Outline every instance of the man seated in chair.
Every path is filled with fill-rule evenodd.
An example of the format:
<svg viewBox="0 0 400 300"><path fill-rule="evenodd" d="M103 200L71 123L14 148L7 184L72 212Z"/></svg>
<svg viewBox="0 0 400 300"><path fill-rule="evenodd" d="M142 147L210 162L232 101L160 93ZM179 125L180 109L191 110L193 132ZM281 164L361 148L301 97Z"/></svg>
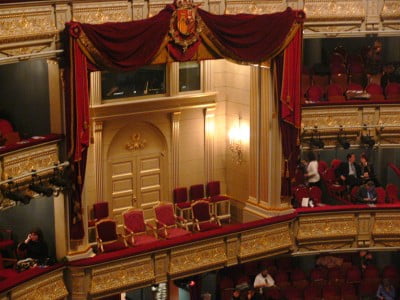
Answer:
<svg viewBox="0 0 400 300"><path fill-rule="evenodd" d="M357 202L363 204L375 204L377 200L377 194L375 188L374 182L372 181L368 181L367 183L361 186L358 192L357 197Z"/></svg>
<svg viewBox="0 0 400 300"><path fill-rule="evenodd" d="M346 162L342 162L336 170L336 174L340 179L343 185L347 186L349 192L350 190L351 192L352 187L356 186L360 184L360 179L361 171L359 165L355 163L356 159L356 157L354 153L349 153L347 156L347 160Z"/></svg>
<svg viewBox="0 0 400 300"><path fill-rule="evenodd" d="M254 284L254 288L258 290L262 294L264 289L266 288L270 288L275 286L275 282L271 275L269 273L267 268L265 268L255 277Z"/></svg>

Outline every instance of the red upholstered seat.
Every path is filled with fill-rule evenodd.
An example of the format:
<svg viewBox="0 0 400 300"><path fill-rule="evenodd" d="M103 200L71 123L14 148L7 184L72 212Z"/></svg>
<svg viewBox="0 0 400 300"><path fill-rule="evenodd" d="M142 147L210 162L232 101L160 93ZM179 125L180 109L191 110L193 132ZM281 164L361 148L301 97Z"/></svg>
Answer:
<svg viewBox="0 0 400 300"><path fill-rule="evenodd" d="M378 281L380 277L379 274L379 270L376 266L372 265L367 265L363 273L363 279L365 280L369 280L374 279L372 280L378 279Z"/></svg>
<svg viewBox="0 0 400 300"><path fill-rule="evenodd" d="M319 286L310 285L305 288L303 293L304 297L304 300L320 300L322 297L321 287Z"/></svg>
<svg viewBox="0 0 400 300"><path fill-rule="evenodd" d="M321 160L319 161L318 162L318 171L320 175L324 174L327 169L328 169L328 165L327 162L326 162L322 160Z"/></svg>
<svg viewBox="0 0 400 300"><path fill-rule="evenodd" d="M326 281L326 272L323 271L322 268L315 268L310 271L310 281L311 285L320 286L321 286L325 285Z"/></svg>
<svg viewBox="0 0 400 300"><path fill-rule="evenodd" d="M320 204L322 199L322 190L317 186L312 186L309 190L309 198L313 200L315 204Z"/></svg>
<svg viewBox="0 0 400 300"><path fill-rule="evenodd" d="M388 265L384 267L382 274L382 278L384 279L386 278L392 280L392 282L398 282L399 278L399 273L397 267L394 265Z"/></svg>
<svg viewBox="0 0 400 300"><path fill-rule="evenodd" d="M187 223L185 219L179 216L175 216L173 205L169 203L161 203L154 207L155 216L159 235L160 236L167 239L171 239L176 237L181 236L189 235L190 233L187 229Z"/></svg>
<svg viewBox="0 0 400 300"><path fill-rule="evenodd" d="M318 102L322 100L324 93L323 88L317 85L314 85L309 87L306 93L306 98L310 101L314 102Z"/></svg>
<svg viewBox="0 0 400 300"><path fill-rule="evenodd" d="M210 213L210 209L209 202L204 200L197 200L197 201L193 203L191 207L194 220L194 224L195 228L194 229L198 231L205 231L219 228L221 225L219 218L218 218L214 215Z"/></svg>
<svg viewBox="0 0 400 300"><path fill-rule="evenodd" d="M118 250L126 248L127 246L125 239L121 239L123 238L117 234L117 229L116 222L111 219L102 219L95 224L96 230L96 234L98 245L99 250L102 252L109 252Z"/></svg>
<svg viewBox="0 0 400 300"><path fill-rule="evenodd" d="M328 101L337 102L345 101L344 92L344 91L340 85L336 84L330 84L327 88L326 92Z"/></svg>
<svg viewBox="0 0 400 300"><path fill-rule="evenodd" d="M387 99L395 100L398 99L400 100L400 83L394 82L389 82L386 87L385 90L385 94Z"/></svg>
<svg viewBox="0 0 400 300"><path fill-rule="evenodd" d="M108 202L98 202L94 204L93 205L93 219L89 220L89 227L91 227L95 226L95 223L102 219L108 218L109 214Z"/></svg>
<svg viewBox="0 0 400 300"><path fill-rule="evenodd" d="M383 90L381 86L377 84L373 83L370 83L366 88L366 92L370 94L371 95L371 99L376 100L382 100L384 99Z"/></svg>
<svg viewBox="0 0 400 300"><path fill-rule="evenodd" d="M346 73L347 72L335 72L331 74L331 83L339 85L342 89L343 90L345 90L348 83L348 77Z"/></svg>
<svg viewBox="0 0 400 300"><path fill-rule="evenodd" d="M328 272L328 284L333 285L340 285L344 283L345 282L345 278L342 272L339 268L330 268Z"/></svg>
<svg viewBox="0 0 400 300"><path fill-rule="evenodd" d="M346 273L346 282L349 283L357 283L361 282L361 272L359 267L357 266L353 266L349 268Z"/></svg>
<svg viewBox="0 0 400 300"><path fill-rule="evenodd" d="M374 190L376 190L377 196L377 203L379 204L386 203L386 192L384 188L382 187L378 187Z"/></svg>
<svg viewBox="0 0 400 300"><path fill-rule="evenodd" d="M400 202L398 195L398 189L396 185L394 184L389 183L386 187L387 198L389 203L396 203Z"/></svg>
<svg viewBox="0 0 400 300"><path fill-rule="evenodd" d="M189 200L188 202L188 192L186 187L178 187L173 190L173 196L175 207L176 214L181 217L187 220L188 220L189 224L187 225L192 225L191 219L192 221L191 208L191 204Z"/></svg>
<svg viewBox="0 0 400 300"><path fill-rule="evenodd" d="M331 162L331 166L335 171L337 167L338 168L342 162L340 159L333 159Z"/></svg>
<svg viewBox="0 0 400 300"><path fill-rule="evenodd" d="M204 199L205 197L204 189L204 185L202 184L198 184L190 186L189 193L189 198L191 201L195 201L200 199Z"/></svg>
<svg viewBox="0 0 400 300"><path fill-rule="evenodd" d="M352 284L343 284L341 287L341 291L342 299L345 300L358 300L358 297L356 289L354 285Z"/></svg>
<svg viewBox="0 0 400 300"><path fill-rule="evenodd" d="M324 300L341 300L341 291L338 286L327 285L322 288L322 295Z"/></svg>
<svg viewBox="0 0 400 300"><path fill-rule="evenodd" d="M309 196L309 191L307 187L305 186L298 186L295 192L295 199L297 203L298 206L300 207L302 203L302 199L304 198L308 198Z"/></svg>
<svg viewBox="0 0 400 300"><path fill-rule="evenodd" d="M220 190L220 181L212 181L207 183L206 188L206 195L210 200L212 204L212 210L213 214L219 218L220 220L224 219L228 219L229 222L230 220L231 215L230 210L230 197L229 197L225 195L221 195Z"/></svg>
<svg viewBox="0 0 400 300"><path fill-rule="evenodd" d="M142 210L138 209L131 209L123 213L123 217L125 233L128 237L128 242L132 245L139 245L151 243L157 241L156 234L154 228L150 224L145 222L144 218L144 214Z"/></svg>
<svg viewBox="0 0 400 300"><path fill-rule="evenodd" d="M346 74L347 72L346 67L344 63L333 63L335 64L331 64L330 69L331 74Z"/></svg>
<svg viewBox="0 0 400 300"><path fill-rule="evenodd" d="M300 288L296 287L287 287L284 291L285 298L288 300L303 300L302 290Z"/></svg>

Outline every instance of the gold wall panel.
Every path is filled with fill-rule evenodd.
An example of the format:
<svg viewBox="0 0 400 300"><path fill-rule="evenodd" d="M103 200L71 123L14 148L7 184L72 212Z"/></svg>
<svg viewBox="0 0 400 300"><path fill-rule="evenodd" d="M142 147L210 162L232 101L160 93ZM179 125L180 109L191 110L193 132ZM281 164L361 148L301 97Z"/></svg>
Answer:
<svg viewBox="0 0 400 300"><path fill-rule="evenodd" d="M16 153L8 154L3 155L0 159L2 173L1 175L3 180L30 172L34 169L35 170L40 170L40 169L52 166L59 161L58 151L59 152L57 144L50 144L52 145L47 145L32 147L26 150L22 150ZM44 172L47 173L52 172L52 170ZM39 172L39 176L44 174ZM23 181L27 178L19 180L19 181ZM31 179L29 175L29 180Z"/></svg>
<svg viewBox="0 0 400 300"><path fill-rule="evenodd" d="M227 262L226 247L224 241L219 240L212 242L204 241L195 246L179 247L179 249L173 250L171 251L170 258L169 275L179 275L191 272L194 272L203 269L213 267L222 266Z"/></svg>
<svg viewBox="0 0 400 300"><path fill-rule="evenodd" d="M392 19L399 21L400 17L400 1L396 0L385 0L384 3L381 13L381 17L385 20Z"/></svg>
<svg viewBox="0 0 400 300"><path fill-rule="evenodd" d="M23 284L12 290L11 295L11 299L20 300L40 300L63 299L69 294L64 283L63 276L63 270L52 272L49 274L43 275L38 279L33 280Z"/></svg>
<svg viewBox="0 0 400 300"><path fill-rule="evenodd" d="M0 9L0 43L23 41L34 39L52 38L57 31L54 19L53 8L50 6L38 6L15 8Z"/></svg>
<svg viewBox="0 0 400 300"><path fill-rule="evenodd" d="M355 239L357 232L357 220L355 214L342 214L340 215L329 215L307 216L300 216L298 223L298 230L296 238L299 243L310 241L328 242L333 239L347 238L348 239Z"/></svg>
<svg viewBox="0 0 400 300"><path fill-rule="evenodd" d="M116 2L105 2L87 3L73 4L73 20L84 23L99 24L107 22L123 22L132 20L131 16L129 12L128 2L122 1Z"/></svg>
<svg viewBox="0 0 400 300"><path fill-rule="evenodd" d="M306 14L308 22L310 21L331 20L337 21L342 20L364 20L366 13L365 2L361 0L304 0L304 10Z"/></svg>
<svg viewBox="0 0 400 300"><path fill-rule="evenodd" d="M388 213L386 214L378 214L375 216L375 220L374 225L372 230L372 234L374 237L381 236L386 236L400 237L400 219L398 215L399 214L392 214Z"/></svg>
<svg viewBox="0 0 400 300"><path fill-rule="evenodd" d="M258 229L253 231L247 232L242 234L238 257L241 259L245 259L254 256L259 256L264 254L285 251L289 251L293 245L290 234L289 225L288 223L285 223L272 226L267 230Z"/></svg>
<svg viewBox="0 0 400 300"><path fill-rule="evenodd" d="M229 1L226 3L225 14L234 14L245 13L258 14L273 13L282 11L286 9L287 7L286 1L278 0L272 0L267 2L265 1Z"/></svg>
<svg viewBox="0 0 400 300"><path fill-rule="evenodd" d="M117 263L111 263L103 267L93 268L92 271L92 277L91 281L90 294L94 295L96 294L109 292L113 290L128 288L135 285L154 282L155 277L153 260L149 255L148 257L129 260Z"/></svg>

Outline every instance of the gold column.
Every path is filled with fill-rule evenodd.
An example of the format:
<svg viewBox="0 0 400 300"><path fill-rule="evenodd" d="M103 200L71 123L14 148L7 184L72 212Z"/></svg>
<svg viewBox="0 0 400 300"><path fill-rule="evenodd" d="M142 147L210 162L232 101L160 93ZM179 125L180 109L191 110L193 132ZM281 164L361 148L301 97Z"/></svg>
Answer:
<svg viewBox="0 0 400 300"><path fill-rule="evenodd" d="M99 71L95 71L97 72L91 72L90 75L90 106L98 105L101 104L101 72Z"/></svg>
<svg viewBox="0 0 400 300"><path fill-rule="evenodd" d="M212 66L211 68L212 61L210 60L205 60L200 63L201 69L202 87L202 91L204 92L208 92L213 91L213 77Z"/></svg>
<svg viewBox="0 0 400 300"><path fill-rule="evenodd" d="M57 196L53 196L54 206L54 220L55 236L56 252L56 256L57 260L59 260L66 256L68 251L67 246L67 235L68 237L67 226L68 223L65 212L67 206L65 202L64 194L61 193Z"/></svg>
<svg viewBox="0 0 400 300"><path fill-rule="evenodd" d="M206 182L212 181L213 177L214 163L214 140L215 118L215 107L210 108L205 108L205 118L204 151L205 172L206 178Z"/></svg>
<svg viewBox="0 0 400 300"><path fill-rule="evenodd" d="M102 145L103 121L94 121L94 152L95 156L94 169L96 180L96 202L104 201L104 195L103 176L104 172L103 171L104 167L102 155Z"/></svg>
<svg viewBox="0 0 400 300"><path fill-rule="evenodd" d="M179 147L180 125L180 120L181 112L174 112L171 114L172 130L172 144L171 148L172 154L172 180L173 188L178 187L179 185Z"/></svg>
<svg viewBox="0 0 400 300"><path fill-rule="evenodd" d="M169 88L168 90L169 92L169 96L175 96L179 94L179 64L178 62L174 62L167 65L167 74L168 72L169 76L167 76L167 84Z"/></svg>

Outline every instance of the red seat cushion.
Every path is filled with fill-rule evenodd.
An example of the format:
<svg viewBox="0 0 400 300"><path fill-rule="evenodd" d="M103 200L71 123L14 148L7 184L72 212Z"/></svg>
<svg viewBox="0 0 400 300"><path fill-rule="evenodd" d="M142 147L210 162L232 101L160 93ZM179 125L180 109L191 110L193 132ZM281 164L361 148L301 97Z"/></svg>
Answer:
<svg viewBox="0 0 400 300"><path fill-rule="evenodd" d="M147 244L158 241L154 236L148 235L139 235L134 237L134 242L133 244L134 246Z"/></svg>
<svg viewBox="0 0 400 300"><path fill-rule="evenodd" d="M127 248L124 243L120 241L118 241L108 244L103 244L104 253L105 252L110 252Z"/></svg>
<svg viewBox="0 0 400 300"><path fill-rule="evenodd" d="M10 247L14 245L14 241L12 240L1 240L0 243L0 249L4 249L8 247Z"/></svg>
<svg viewBox="0 0 400 300"><path fill-rule="evenodd" d="M211 197L211 202L216 202L229 200L230 198L226 196L222 195L219 195Z"/></svg>
<svg viewBox="0 0 400 300"><path fill-rule="evenodd" d="M180 209L184 208L188 208L192 205L191 204L190 202L183 202L179 203L176 203L177 207L182 208Z"/></svg>
<svg viewBox="0 0 400 300"><path fill-rule="evenodd" d="M206 231L220 228L221 227L217 224L212 222L203 222L205 223L200 223L199 225L200 231Z"/></svg>
<svg viewBox="0 0 400 300"><path fill-rule="evenodd" d="M170 239L172 239L178 237L188 235L190 234L190 232L181 228L169 228L168 230L167 228L168 236L165 238Z"/></svg>

